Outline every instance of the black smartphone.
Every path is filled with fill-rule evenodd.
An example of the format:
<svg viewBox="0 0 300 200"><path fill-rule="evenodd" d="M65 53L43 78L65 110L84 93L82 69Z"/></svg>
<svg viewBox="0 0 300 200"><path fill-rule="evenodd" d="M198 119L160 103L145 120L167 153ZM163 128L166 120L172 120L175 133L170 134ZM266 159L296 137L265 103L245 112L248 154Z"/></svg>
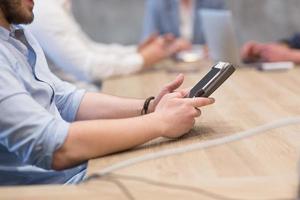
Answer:
<svg viewBox="0 0 300 200"><path fill-rule="evenodd" d="M234 73L235 69L235 68L232 64L224 62L219 62L211 68L211 70L193 87L190 92L189 95L190 98L197 97L208 97L219 87Z"/></svg>

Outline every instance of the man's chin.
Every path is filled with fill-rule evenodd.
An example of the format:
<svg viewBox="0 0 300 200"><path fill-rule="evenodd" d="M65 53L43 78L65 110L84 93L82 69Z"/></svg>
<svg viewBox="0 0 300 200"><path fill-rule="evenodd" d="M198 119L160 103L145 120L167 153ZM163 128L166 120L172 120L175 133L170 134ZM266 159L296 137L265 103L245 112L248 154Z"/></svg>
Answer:
<svg viewBox="0 0 300 200"><path fill-rule="evenodd" d="M34 16L33 9L29 8L28 8L27 12L24 12L22 17L20 17L20 18L21 23L19 24L29 24L33 22L34 18Z"/></svg>
<svg viewBox="0 0 300 200"><path fill-rule="evenodd" d="M34 15L31 16L24 20L25 21L21 24L28 24L32 23L34 19Z"/></svg>
<svg viewBox="0 0 300 200"><path fill-rule="evenodd" d="M28 24L32 23L34 19L34 15L29 15L31 16L25 16L21 18L17 19L16 17L13 21L10 22L13 24Z"/></svg>
<svg viewBox="0 0 300 200"><path fill-rule="evenodd" d="M34 18L33 7L32 8L28 8L27 12L24 12L24 17L23 15L24 21L23 25L24 24L28 24L32 22L33 22Z"/></svg>

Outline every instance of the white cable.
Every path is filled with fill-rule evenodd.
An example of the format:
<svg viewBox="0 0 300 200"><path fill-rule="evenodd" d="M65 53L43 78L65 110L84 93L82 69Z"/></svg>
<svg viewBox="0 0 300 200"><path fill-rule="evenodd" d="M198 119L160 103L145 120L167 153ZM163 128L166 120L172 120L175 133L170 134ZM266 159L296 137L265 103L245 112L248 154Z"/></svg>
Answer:
<svg viewBox="0 0 300 200"><path fill-rule="evenodd" d="M286 126L300 123L300 117L294 117L292 118L288 118L280 120L270 123L256 127L252 129L237 133L229 136L211 140L209 141L193 144L188 146L171 149L149 154L142 156L122 161L111 166L103 169L88 176L85 180L86 181L95 177L99 177L104 176L117 170L121 169L143 162L160 158L177 154L180 154L196 150L204 149L236 141L255 135L262 133L269 130Z"/></svg>

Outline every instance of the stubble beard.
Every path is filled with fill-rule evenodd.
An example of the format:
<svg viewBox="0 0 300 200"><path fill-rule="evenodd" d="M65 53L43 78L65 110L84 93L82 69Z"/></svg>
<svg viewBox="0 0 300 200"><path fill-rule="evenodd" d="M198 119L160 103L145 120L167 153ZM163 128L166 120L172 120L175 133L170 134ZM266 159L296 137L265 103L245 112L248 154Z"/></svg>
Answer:
<svg viewBox="0 0 300 200"><path fill-rule="evenodd" d="M32 11L32 9L29 9L22 7L22 3L21 0L0 0L0 6L1 10L3 13L5 18L9 24L29 24L33 21L34 17L34 15Z"/></svg>

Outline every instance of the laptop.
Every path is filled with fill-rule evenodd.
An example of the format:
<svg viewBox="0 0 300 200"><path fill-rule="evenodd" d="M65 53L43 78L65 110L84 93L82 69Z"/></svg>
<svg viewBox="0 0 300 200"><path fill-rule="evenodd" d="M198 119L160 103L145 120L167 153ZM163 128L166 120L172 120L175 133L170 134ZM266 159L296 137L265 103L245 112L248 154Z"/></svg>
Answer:
<svg viewBox="0 0 300 200"><path fill-rule="evenodd" d="M197 12L202 20L203 31L209 49L210 57L216 62L222 61L223 62L228 62L236 66L245 67L254 67L260 70L265 71L284 70L288 70L294 68L295 66L293 62L263 62L259 61L254 63L243 63L241 57L234 24L232 12L228 10L202 9Z"/></svg>
<svg viewBox="0 0 300 200"><path fill-rule="evenodd" d="M210 57L216 62L222 61L223 62L227 62L231 63L235 65L241 65L240 53L233 21L232 12L228 10L203 9L202 9L197 12L199 13L203 29L204 36L209 49Z"/></svg>

